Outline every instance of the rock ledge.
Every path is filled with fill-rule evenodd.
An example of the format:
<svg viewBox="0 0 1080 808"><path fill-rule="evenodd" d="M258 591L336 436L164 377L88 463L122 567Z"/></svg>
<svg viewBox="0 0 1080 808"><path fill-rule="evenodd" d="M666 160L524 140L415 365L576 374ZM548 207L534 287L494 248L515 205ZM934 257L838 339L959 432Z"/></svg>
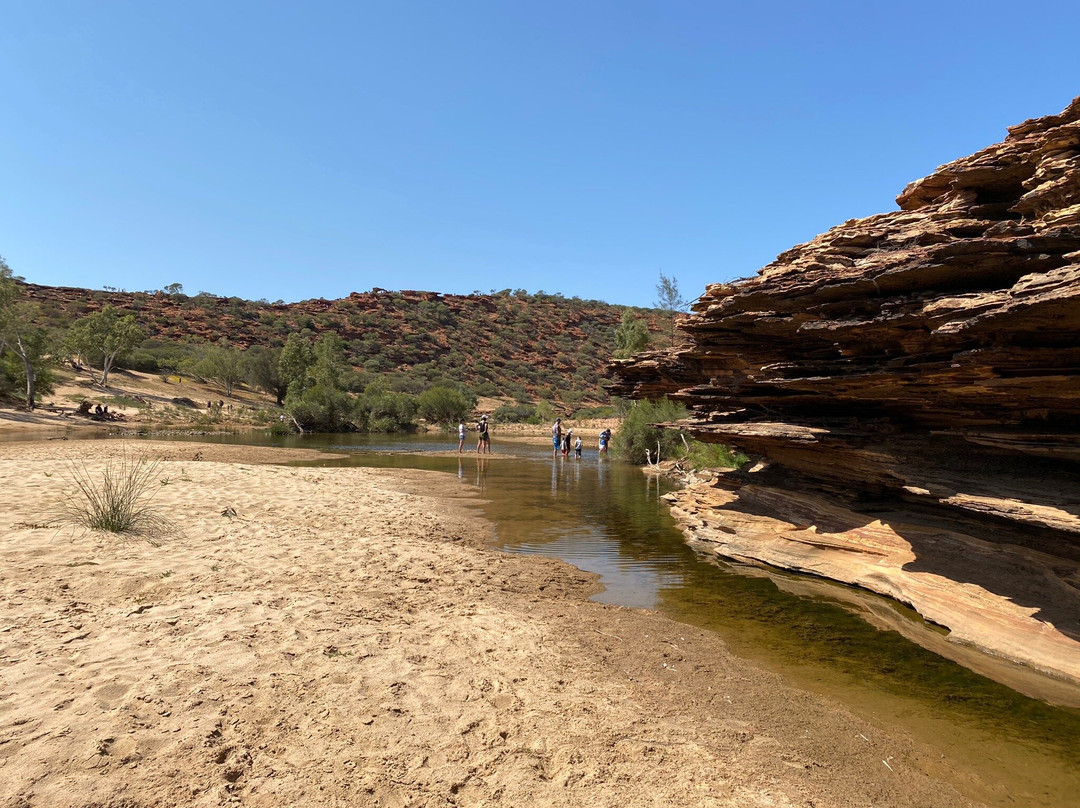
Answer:
<svg viewBox="0 0 1080 808"><path fill-rule="evenodd" d="M728 443L764 460L751 471L721 473L713 483L692 486L675 497L675 507L695 543L726 556L751 559L831 578L894 597L951 631L952 639L1080 683L1080 97L1062 113L1015 125L1003 142L945 166L902 190L898 211L847 222L784 253L750 280L709 286L680 324L684 344L610 364L611 393L638 398L668 396L688 403L694 415L685 425L699 440Z"/></svg>

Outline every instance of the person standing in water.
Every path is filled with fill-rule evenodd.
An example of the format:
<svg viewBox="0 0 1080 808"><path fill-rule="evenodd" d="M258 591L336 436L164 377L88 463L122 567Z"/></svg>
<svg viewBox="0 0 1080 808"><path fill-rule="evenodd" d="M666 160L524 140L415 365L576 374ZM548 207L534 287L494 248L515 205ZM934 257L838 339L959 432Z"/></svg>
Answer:
<svg viewBox="0 0 1080 808"><path fill-rule="evenodd" d="M582 458L582 441L579 435L576 439L574 445L574 449L576 458Z"/></svg>
<svg viewBox="0 0 1080 808"><path fill-rule="evenodd" d="M466 436L466 424L462 418L459 423L458 432L459 440L458 453L461 455Z"/></svg>
<svg viewBox="0 0 1080 808"><path fill-rule="evenodd" d="M490 453L490 436L488 424L488 415L483 415L477 425L477 429L479 434L477 449L477 454Z"/></svg>
<svg viewBox="0 0 1080 808"><path fill-rule="evenodd" d="M561 418L556 418L552 428L553 450L553 457L556 457L561 447L562 437Z"/></svg>
<svg viewBox="0 0 1080 808"><path fill-rule="evenodd" d="M570 451L573 433L572 429L566 431L566 433L564 438L563 449L562 453L564 457L568 456Z"/></svg>

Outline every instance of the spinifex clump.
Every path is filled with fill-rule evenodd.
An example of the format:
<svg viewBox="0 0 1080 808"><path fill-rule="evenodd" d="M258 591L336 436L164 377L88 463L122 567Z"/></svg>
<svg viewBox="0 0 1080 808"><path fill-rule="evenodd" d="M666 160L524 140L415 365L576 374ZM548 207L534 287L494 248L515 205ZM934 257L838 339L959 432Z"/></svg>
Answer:
<svg viewBox="0 0 1080 808"><path fill-rule="evenodd" d="M65 520L91 530L123 534L143 535L153 544L170 526L169 521L153 509L152 500L162 484L158 476L160 461L133 456L126 451L117 459L107 461L100 472L83 462L70 462L67 475L77 490L67 495L63 503Z"/></svg>

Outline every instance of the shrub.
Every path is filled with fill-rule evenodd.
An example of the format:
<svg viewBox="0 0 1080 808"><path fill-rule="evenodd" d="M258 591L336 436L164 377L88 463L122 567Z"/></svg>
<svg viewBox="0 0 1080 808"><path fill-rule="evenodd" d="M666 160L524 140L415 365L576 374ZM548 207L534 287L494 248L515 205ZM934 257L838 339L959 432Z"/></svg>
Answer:
<svg viewBox="0 0 1080 808"><path fill-rule="evenodd" d="M574 412L573 417L576 420L612 418L615 414L615 407L610 405L600 405L598 406L588 407L579 409Z"/></svg>
<svg viewBox="0 0 1080 808"><path fill-rule="evenodd" d="M680 430L658 428L655 424L673 422L687 417L688 412L685 406L666 399L656 401L637 401L630 406L615 437L615 451L621 459L641 466L647 462L647 451L656 462L658 443L660 459L669 459L682 455L685 451Z"/></svg>
<svg viewBox="0 0 1080 808"><path fill-rule="evenodd" d="M415 428L414 420L417 410L416 398L409 394L390 391L385 380L376 380L368 385L356 402L356 414L363 429L370 432L386 432L409 431Z"/></svg>
<svg viewBox="0 0 1080 808"><path fill-rule="evenodd" d="M621 323L615 332L616 348L613 358L620 359L625 359L643 350L648 346L649 336L646 319L637 316L630 308L623 311Z"/></svg>
<svg viewBox="0 0 1080 808"><path fill-rule="evenodd" d="M327 432L346 432L355 430L354 417L355 402L351 396L345 392L322 384L317 384L301 392L290 392L286 397L284 406L289 415L306 431Z"/></svg>
<svg viewBox="0 0 1080 808"><path fill-rule="evenodd" d="M466 396L456 389L443 386L435 386L421 393L417 400L417 407L419 415L432 423L450 424L464 418L468 413L470 405Z"/></svg>
<svg viewBox="0 0 1080 808"><path fill-rule="evenodd" d="M495 420L501 423L525 423L536 424L541 423L539 412L535 405L527 403L502 404L494 411L493 416Z"/></svg>
<svg viewBox="0 0 1080 808"><path fill-rule="evenodd" d="M689 443L690 450L686 457L686 464L695 469L714 468L738 468L745 464L749 459L746 455L723 444L705 443L692 439Z"/></svg>

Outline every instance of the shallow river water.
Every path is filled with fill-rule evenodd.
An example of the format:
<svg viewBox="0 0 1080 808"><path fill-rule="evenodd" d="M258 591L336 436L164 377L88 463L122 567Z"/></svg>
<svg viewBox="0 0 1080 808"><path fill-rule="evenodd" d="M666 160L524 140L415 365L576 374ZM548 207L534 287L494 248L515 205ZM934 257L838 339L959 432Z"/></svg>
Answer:
<svg viewBox="0 0 1080 808"><path fill-rule="evenodd" d="M457 457L455 439L435 436L322 435L280 438L248 433L235 436L201 436L192 440L331 449L348 452L348 459L328 459L326 464L426 469L449 473L482 495L476 506L495 525L497 544L506 551L554 556L599 576L604 589L594 599L629 607L655 609L677 620L716 631L735 653L783 675L791 684L828 695L872 721L929 741L943 753L938 765L954 770L956 783L968 796L995 806L1080 806L1080 709L1054 706L1025 696L904 639L897 631L876 629L845 605L839 586L833 598L826 588L801 586L801 577L702 558L687 546L661 497L674 484L597 454L590 446L581 460L552 458L549 450L527 442L496 442L496 456L481 459L472 451ZM881 600L900 619L921 623L917 614Z"/></svg>

